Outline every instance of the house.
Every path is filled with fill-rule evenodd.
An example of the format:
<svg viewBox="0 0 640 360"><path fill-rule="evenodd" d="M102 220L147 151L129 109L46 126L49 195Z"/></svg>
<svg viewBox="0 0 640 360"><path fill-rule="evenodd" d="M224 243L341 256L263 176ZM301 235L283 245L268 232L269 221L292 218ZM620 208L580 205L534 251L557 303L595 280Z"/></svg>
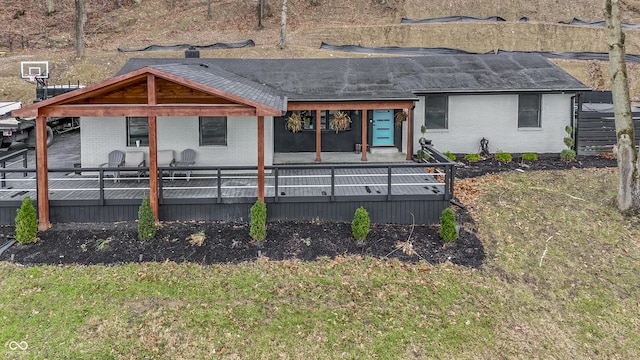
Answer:
<svg viewBox="0 0 640 360"><path fill-rule="evenodd" d="M361 151L361 161L367 161L368 151L400 151L408 161L418 148L422 124L427 128L425 135L440 150L461 153L478 152L480 138L488 138L493 148L509 152L559 152L563 147L564 127L570 123L572 98L577 91L589 90L586 86L541 56L533 54L500 54L496 55L439 55L419 57L345 58L337 59L223 59L203 58L157 59L132 59L111 79L14 111L15 116L38 116L39 136L43 134L44 118L48 116L82 116L82 168L92 168L104 163L112 150L141 150L145 152L149 169L149 188L152 207L158 218L158 150L193 148L198 153L197 164L202 165L256 167L258 176L257 199L265 199L265 168L274 165L274 153L313 152L317 162L322 162L323 153ZM39 146L38 158L45 168L38 168L38 199L40 220L48 225L46 147ZM331 118L339 111L347 113L352 121L344 132L330 129ZM301 131L294 133L286 129L286 121L295 112L303 118Z"/></svg>

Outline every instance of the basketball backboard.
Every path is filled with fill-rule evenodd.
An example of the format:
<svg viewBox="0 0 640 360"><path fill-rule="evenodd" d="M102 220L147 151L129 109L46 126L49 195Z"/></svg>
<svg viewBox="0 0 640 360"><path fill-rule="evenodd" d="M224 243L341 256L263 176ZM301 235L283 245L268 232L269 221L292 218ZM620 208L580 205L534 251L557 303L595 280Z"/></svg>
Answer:
<svg viewBox="0 0 640 360"><path fill-rule="evenodd" d="M49 77L49 68L48 61L22 61L21 64L21 77L24 79L28 79L32 81L36 79L44 79Z"/></svg>

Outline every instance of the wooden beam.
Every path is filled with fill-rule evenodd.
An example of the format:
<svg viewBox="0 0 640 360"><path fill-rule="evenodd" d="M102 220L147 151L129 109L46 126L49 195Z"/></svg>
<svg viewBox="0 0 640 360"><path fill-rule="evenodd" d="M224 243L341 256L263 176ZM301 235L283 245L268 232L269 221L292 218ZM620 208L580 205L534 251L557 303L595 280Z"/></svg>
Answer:
<svg viewBox="0 0 640 360"><path fill-rule="evenodd" d="M321 162L321 110L317 109L319 110L316 110L316 121L314 125L315 127L316 139L316 156L315 161L317 162ZM328 123L328 118L327 120L327 125Z"/></svg>
<svg viewBox="0 0 640 360"><path fill-rule="evenodd" d="M202 105L198 104L182 105L158 105L134 104L130 105L114 104L108 105L56 105L42 109L42 113L46 116L51 117L75 117L92 116L96 117L113 116L257 116L259 112L254 108L241 105ZM262 113L263 116L279 116L282 114L278 112L273 114Z"/></svg>
<svg viewBox="0 0 640 360"><path fill-rule="evenodd" d="M258 143L258 147L257 151L258 161L258 199L264 202L265 198L265 144L264 139L265 135L264 128L264 116L257 116Z"/></svg>
<svg viewBox="0 0 640 360"><path fill-rule="evenodd" d="M287 105L287 111L316 110L344 110L365 109L369 110L378 109L395 109L412 108L414 103L413 101L354 101L352 102L346 101L344 102L289 102Z"/></svg>
<svg viewBox="0 0 640 360"><path fill-rule="evenodd" d="M411 107L410 106L407 110L407 155L406 160L412 160L413 136L413 131L412 133L413 125L413 111Z"/></svg>
<svg viewBox="0 0 640 360"><path fill-rule="evenodd" d="M362 128L362 133L361 138L362 146L361 153L362 151L361 161L368 161L367 158L367 149L368 127L368 114L366 109L363 109L362 112L361 124Z"/></svg>
<svg viewBox="0 0 640 360"><path fill-rule="evenodd" d="M47 129L46 116L38 115L36 119L36 152L37 174L37 197L38 219L38 231L45 231L51 227L49 216L48 183L48 170L47 139Z"/></svg>
<svg viewBox="0 0 640 360"><path fill-rule="evenodd" d="M150 162L149 167L149 188L150 192L149 195L150 205L153 212L155 220L159 220L158 212L159 206L158 181L157 145L157 119L155 115L148 116L148 127L149 149L149 158ZM156 96L155 77L151 74L147 74L148 101L149 105L156 105Z"/></svg>

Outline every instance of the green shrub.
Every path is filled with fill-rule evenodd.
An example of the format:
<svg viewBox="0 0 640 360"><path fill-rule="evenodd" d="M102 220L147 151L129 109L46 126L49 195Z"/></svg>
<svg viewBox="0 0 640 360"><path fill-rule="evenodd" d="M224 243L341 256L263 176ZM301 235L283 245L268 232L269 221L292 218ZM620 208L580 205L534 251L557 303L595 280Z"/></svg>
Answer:
<svg viewBox="0 0 640 360"><path fill-rule="evenodd" d="M253 240L258 241L262 241L266 239L266 224L267 210L266 205L262 200L257 200L250 210L250 236Z"/></svg>
<svg viewBox="0 0 640 360"><path fill-rule="evenodd" d="M480 154L476 153L472 154L466 154L464 157L464 159L469 161L472 162L479 161L481 158Z"/></svg>
<svg viewBox="0 0 640 360"><path fill-rule="evenodd" d="M366 238L370 230L370 219L369 214L365 208L361 206L355 210L354 217L351 226L352 230L352 234L355 239L359 241L364 241Z"/></svg>
<svg viewBox="0 0 640 360"><path fill-rule="evenodd" d="M573 149L574 142L573 137L573 128L570 126L566 126L565 131L568 136L563 139L564 143L567 147L567 149L562 150L560 154L561 160L567 162L575 160L576 156L576 152Z"/></svg>
<svg viewBox="0 0 640 360"><path fill-rule="evenodd" d="M17 211L17 215L15 219L15 240L22 244L26 244L35 242L38 229L38 225L35 207L31 198L28 196L23 198L21 206Z"/></svg>
<svg viewBox="0 0 640 360"><path fill-rule="evenodd" d="M567 162L569 162L575 160L576 156L576 152L574 150L568 149L563 149L560 155L561 160Z"/></svg>
<svg viewBox="0 0 640 360"><path fill-rule="evenodd" d="M522 160L525 161L537 161L538 159L537 154L535 153L523 153L522 156Z"/></svg>
<svg viewBox="0 0 640 360"><path fill-rule="evenodd" d="M573 135L574 130L573 129L571 126L567 125L565 128L565 132L566 132L568 136L563 138L563 141L567 148L572 149L574 144Z"/></svg>
<svg viewBox="0 0 640 360"><path fill-rule="evenodd" d="M512 156L511 154L506 152L498 151L495 155L496 160L500 161L501 162L511 162L512 160Z"/></svg>
<svg viewBox="0 0 640 360"><path fill-rule="evenodd" d="M146 196L144 196L138 212L138 236L139 240L146 241L154 238L157 232L158 227L156 223L154 214L151 208L149 200Z"/></svg>
<svg viewBox="0 0 640 360"><path fill-rule="evenodd" d="M456 157L455 154L454 154L449 151L448 151L444 153L445 156L452 161L456 161Z"/></svg>
<svg viewBox="0 0 640 360"><path fill-rule="evenodd" d="M458 231L456 226L455 215L454 211L450 208L446 208L442 213L440 220L440 229L439 234L441 238L444 242L450 242L455 241L458 237Z"/></svg>
<svg viewBox="0 0 640 360"><path fill-rule="evenodd" d="M424 149L425 150L421 149L417 151L417 158L421 160L423 159L427 159L430 157L430 153L428 150Z"/></svg>

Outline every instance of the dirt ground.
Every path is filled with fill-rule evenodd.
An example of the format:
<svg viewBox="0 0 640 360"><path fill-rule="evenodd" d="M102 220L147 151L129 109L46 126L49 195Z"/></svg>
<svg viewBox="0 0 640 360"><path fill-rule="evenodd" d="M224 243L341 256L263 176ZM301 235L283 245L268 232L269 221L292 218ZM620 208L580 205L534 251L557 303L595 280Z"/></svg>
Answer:
<svg viewBox="0 0 640 360"><path fill-rule="evenodd" d="M200 222L164 222L153 240L144 242L137 239L137 222L78 224L56 224L53 228L39 234L39 242L28 245L13 245L0 255L0 261L11 261L22 264L116 264L145 261L161 262L165 261L188 262L204 264L252 261L262 256L275 260L296 258L310 262L319 258L352 255L397 259L403 262L425 261L432 264L449 262L474 268L481 267L485 257L484 245L476 236L474 220L459 199L467 198L465 193L478 190L467 187L457 188L455 206L457 220L461 227L459 239L452 243L444 244L438 236L439 227L422 225L395 225L373 224L364 245L358 245L352 237L350 223L318 222L274 222L268 224L267 238L262 244L250 240L248 223ZM504 171L529 171L578 168L615 167L617 160L600 156L580 157L574 162L561 162L557 155L545 155L537 161L524 164L517 160L510 163L500 163L491 158L476 162L459 162L456 172L458 180ZM14 234L14 226L0 226L0 246L8 242ZM201 245L192 241L192 234L204 233L205 238Z"/></svg>

